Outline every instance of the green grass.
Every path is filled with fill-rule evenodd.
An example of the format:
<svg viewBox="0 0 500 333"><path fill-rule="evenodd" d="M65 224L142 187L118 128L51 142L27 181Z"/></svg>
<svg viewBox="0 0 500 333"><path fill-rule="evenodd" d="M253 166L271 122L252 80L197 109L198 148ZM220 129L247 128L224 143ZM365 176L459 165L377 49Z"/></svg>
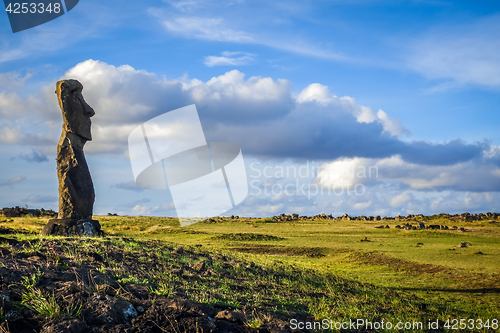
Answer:
<svg viewBox="0 0 500 333"><path fill-rule="evenodd" d="M22 298L22 304L38 313L41 316L45 318L49 318L53 319L61 316L61 308L57 302L54 295L44 295L38 288L32 288L23 293Z"/></svg>
<svg viewBox="0 0 500 333"><path fill-rule="evenodd" d="M23 276L21 283L26 290L22 294L22 299L21 304L37 313L41 318L48 319L54 319L63 316L78 316L83 305L74 303L69 304L62 308L57 301L54 294L50 295L42 292L37 286L43 278L43 274L38 268L34 273L28 276Z"/></svg>
<svg viewBox="0 0 500 333"><path fill-rule="evenodd" d="M172 256L168 251L151 248L169 269L138 273L132 276L116 276L124 283L148 284L151 292L157 295L174 295L183 291L189 298L208 304L260 310L247 318L249 327L258 327L265 322L267 313L280 313L289 318L302 311L318 319L345 320L351 318L364 318L411 321L416 320L459 318L500 318L500 288L500 224L488 220L469 222L453 221L440 217L417 218L428 224L440 224L467 228L467 233L449 230L398 230L393 227L404 221L344 221L314 220L277 222L267 219L218 220L214 223L197 223L183 228L179 227L176 219L155 217L122 217L96 216L107 234L119 237L111 239L112 245L121 246L130 254L136 253L147 262L142 244L119 239L158 240L175 243L187 247L201 245L200 251L230 256L246 262L256 262L256 269L240 265L227 267L222 261L204 262L215 274L198 279L191 279L185 271L182 276L172 274L170 270L195 263L200 259L187 255ZM46 222L41 218L14 218L14 222L1 222L0 226L39 231ZM456 247L462 242L470 242L471 246L464 248ZM389 224L391 229L375 229L382 224ZM118 272L121 267L110 262L109 266ZM21 235L26 238L39 238L39 236Z"/></svg>
<svg viewBox="0 0 500 333"><path fill-rule="evenodd" d="M31 290L35 288L43 278L43 274L41 272L39 268L38 267L34 274L32 274L28 276L23 276L22 279L22 284L27 290Z"/></svg>

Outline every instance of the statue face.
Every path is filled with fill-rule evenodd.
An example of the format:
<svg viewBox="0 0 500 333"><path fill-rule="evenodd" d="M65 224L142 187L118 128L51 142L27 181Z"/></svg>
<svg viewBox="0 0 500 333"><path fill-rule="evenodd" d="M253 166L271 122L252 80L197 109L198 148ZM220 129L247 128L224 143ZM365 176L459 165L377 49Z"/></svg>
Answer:
<svg viewBox="0 0 500 333"><path fill-rule="evenodd" d="M63 130L77 135L87 140L91 140L91 122L90 117L94 116L95 112L85 101L82 94L83 87L77 80L65 80L57 82L56 94L58 95L59 102L63 115L64 124L63 125Z"/></svg>

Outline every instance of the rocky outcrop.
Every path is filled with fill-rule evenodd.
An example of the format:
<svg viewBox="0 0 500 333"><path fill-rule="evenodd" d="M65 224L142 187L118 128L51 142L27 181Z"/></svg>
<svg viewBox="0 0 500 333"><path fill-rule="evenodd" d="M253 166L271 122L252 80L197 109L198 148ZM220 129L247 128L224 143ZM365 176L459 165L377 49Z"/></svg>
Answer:
<svg viewBox="0 0 500 333"><path fill-rule="evenodd" d="M33 216L37 217L44 216L56 217L57 213L52 210L46 210L42 208L40 209L32 209L24 208L17 206L16 207L8 208L3 208L0 212L3 216L8 217L16 217L29 216Z"/></svg>

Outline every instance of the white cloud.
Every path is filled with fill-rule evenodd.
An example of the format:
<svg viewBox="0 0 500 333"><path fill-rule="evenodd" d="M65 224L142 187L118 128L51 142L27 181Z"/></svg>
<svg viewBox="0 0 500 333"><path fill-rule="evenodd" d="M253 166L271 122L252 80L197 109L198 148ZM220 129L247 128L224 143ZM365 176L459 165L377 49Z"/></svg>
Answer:
<svg viewBox="0 0 500 333"><path fill-rule="evenodd" d="M246 80L243 73L234 70L204 82L186 77L170 80L142 70L137 70L127 65L116 67L99 61L87 60L68 70L61 78L73 78L78 80L84 85L83 96L97 113L92 119L92 127L93 141L87 143L85 149L87 153L98 153L107 152L124 153L127 149L127 139L130 132L141 123L163 113L191 104L195 103L207 120L214 122L230 123L243 121L260 122L279 117L290 111L292 100L290 92L291 84L286 80L257 77L252 77ZM21 99L15 92L7 94L0 92L0 102L3 106L0 110L6 119L11 118L13 122L0 128L0 141L6 143L32 144L45 151L41 145L49 145L53 149L60 134L61 118L60 111L54 91L55 82L41 88L40 92ZM36 120L48 124L48 132L35 134L26 132L25 125Z"/></svg>
<svg viewBox="0 0 500 333"><path fill-rule="evenodd" d="M175 208L176 208L174 203L172 202L168 202L164 203L160 205L160 209L165 210L175 210Z"/></svg>
<svg viewBox="0 0 500 333"><path fill-rule="evenodd" d="M369 169L373 160L365 158L341 158L341 159L321 165L316 178L317 183L323 187L334 189L353 189L357 184L362 184L372 177L369 176L376 177L376 168Z"/></svg>
<svg viewBox="0 0 500 333"><path fill-rule="evenodd" d="M7 73L0 73L0 87L1 87L8 90L9 91L14 91L19 89L23 87L24 86L24 82L32 76L29 72L23 77L21 77L21 74L17 72L9 72ZM4 107L3 106L0 101L0 108ZM1 97L0 100L1 102Z"/></svg>
<svg viewBox="0 0 500 333"><path fill-rule="evenodd" d="M355 114L358 121L358 122L365 123L373 123L371 122L382 120L379 115L374 113L372 109L372 108L360 105L355 108L354 109L354 114ZM343 98L347 100L347 99L351 100L351 98L345 97Z"/></svg>
<svg viewBox="0 0 500 333"><path fill-rule="evenodd" d="M393 207L400 207L412 200L412 196L408 193L406 192L400 193L402 194L397 195L391 199L390 204Z"/></svg>
<svg viewBox="0 0 500 333"><path fill-rule="evenodd" d="M356 102L354 98L347 96L339 97L331 93L330 92L328 87L318 83L313 83L302 90L297 97L297 103L302 103L315 102L322 106L326 106L330 105L334 106L338 106L344 109L348 109L356 118L359 123L370 123L375 122L380 123L383 127L385 132L387 132L391 135L399 137L403 134L407 135L411 135L411 132L403 127L401 121L398 119L389 117L386 112L380 110L376 113L369 107L356 104Z"/></svg>
<svg viewBox="0 0 500 333"><path fill-rule="evenodd" d="M201 3L202 4L206 1L194 0L168 0L164 2L168 3L177 9L181 11L188 11L199 7Z"/></svg>
<svg viewBox="0 0 500 333"><path fill-rule="evenodd" d="M204 1L181 1L173 5L180 11L182 16L172 17L171 11L165 11L160 8L149 8L149 15L156 17L167 31L175 35L184 37L211 41L254 44L264 45L273 48L316 58L320 58L342 62L348 62L361 61L360 59L356 59L331 50L314 45L307 41L304 41L295 34L290 36L279 33L280 29L268 29L263 32L254 27L255 33L245 31L238 27L242 24L249 26L253 25L245 20L239 20L229 14L222 18L220 16L225 15L220 11L216 11L211 18L205 17L207 13L213 11L215 7L221 6L221 2L206 8L209 6L199 6ZM284 8L293 7L293 11L300 7L297 3L292 6L280 6L280 13L282 16ZM282 21L274 16L273 19L266 21L266 25ZM197 12L203 16L187 16L187 12ZM229 2L224 5L229 5L233 4L236 2ZM237 1L237 3L243 3L243 1Z"/></svg>
<svg viewBox="0 0 500 333"><path fill-rule="evenodd" d="M290 84L287 80L279 79L275 81L271 78L252 77L245 82L244 78L244 74L235 69L220 76L210 79L206 84L198 85L193 88L191 93L194 100L201 103L212 100L221 100L222 98L232 100L236 103L236 100L247 102L265 102L269 103L286 101L290 93ZM253 111L259 113L259 109Z"/></svg>
<svg viewBox="0 0 500 333"><path fill-rule="evenodd" d="M232 29L227 27L223 19L195 17L178 17L178 18L167 20L162 20L163 26L169 31L175 34L188 37L207 40L228 42L245 43L250 43L254 41L254 37L249 33Z"/></svg>
<svg viewBox="0 0 500 333"><path fill-rule="evenodd" d="M117 183L117 184L112 187L114 187L122 189L131 191L140 192L144 191L144 189L136 185L135 181L128 181L130 182L125 182Z"/></svg>
<svg viewBox="0 0 500 333"><path fill-rule="evenodd" d="M15 144L19 144L31 146L43 146L50 145L54 146L57 142L56 138L51 137L51 133L43 132L34 134L32 133L25 133L22 129L20 125L14 127L9 127L5 126L2 128L0 128L0 143Z"/></svg>
<svg viewBox="0 0 500 333"><path fill-rule="evenodd" d="M24 201L34 203L48 203L48 202L56 204L58 200L59 199L55 196L47 195L34 194L32 194L25 198Z"/></svg>
<svg viewBox="0 0 500 333"><path fill-rule="evenodd" d="M0 92L0 113L4 119L12 120L18 118L22 112L26 109L27 105L27 101L23 100L14 92L8 93Z"/></svg>
<svg viewBox="0 0 500 333"><path fill-rule="evenodd" d="M352 96L339 97L329 92L329 88L318 83L307 86L294 100L291 93L291 83L287 80L262 77L245 78L243 73L233 70L204 82L200 80L183 77L171 80L127 65L117 67L94 60L87 60L68 70L62 78L70 77L79 80L84 86L83 96L97 113L93 118L93 141L86 145L86 153L112 152L126 155L128 134L141 123L166 112L194 103L198 108L207 139L211 141L231 141L239 144L247 153L259 156L333 159L346 156L373 157L386 157L400 153L405 159L415 158L420 164L429 160L434 164L451 164L461 156L467 156L464 161L470 160L479 148L459 141L448 144L434 146L428 143L418 142L414 145L400 141L396 137L406 131L398 120L390 117L383 111L376 113L369 107L358 105ZM46 153L54 146L60 134L61 118L54 90L54 82L27 98L21 100L15 93L9 94L9 105L17 103L22 109L10 113L16 122L4 127L0 137L4 142L33 144ZM35 118L48 124L48 133L31 134L19 125L22 121L34 123ZM387 136L382 132L388 132L392 137Z"/></svg>
<svg viewBox="0 0 500 333"><path fill-rule="evenodd" d="M467 212L465 211L474 212L481 212L494 211L498 208L494 204L500 200L500 193L496 192L483 192L479 193L475 192L451 192L430 201L430 207L433 212ZM426 208L423 206L422 210Z"/></svg>
<svg viewBox="0 0 500 333"><path fill-rule="evenodd" d="M411 132L403 127L402 124L400 120L395 118L390 118L387 114L387 113L380 109L377 113L378 120L383 126L385 131L393 135L397 136L401 136L402 134L411 135Z"/></svg>
<svg viewBox="0 0 500 333"><path fill-rule="evenodd" d="M132 208L132 215L151 215L151 208L147 206L143 205L137 205Z"/></svg>
<svg viewBox="0 0 500 333"><path fill-rule="evenodd" d="M301 91L296 100L299 103L313 102L314 101L324 105L331 103L337 96L330 94L328 87L317 83L313 83L308 86Z"/></svg>
<svg viewBox="0 0 500 333"><path fill-rule="evenodd" d="M484 157L480 160L475 160L463 163L459 163L449 166L431 166L423 167L419 165L405 162L398 156L387 159L383 159L376 161L375 165L379 168L379 173L382 180L391 180L400 182L414 189L421 190L429 190L433 189L444 190L448 189L466 191L478 191L482 192L500 189L500 177L496 171L498 168L493 159Z"/></svg>
<svg viewBox="0 0 500 333"><path fill-rule="evenodd" d="M372 202L370 201L368 202L362 202L353 204L352 207L355 210L365 210L371 206Z"/></svg>
<svg viewBox="0 0 500 333"><path fill-rule="evenodd" d="M299 93L296 99L291 97L291 83L286 80L258 77L245 78L243 73L233 70L205 82L185 77L171 80L126 65L117 67L94 60L87 60L68 70L63 76L80 80L84 87L83 96L97 113L92 119L93 141L86 144L85 153L127 153L127 136L136 126L158 115L193 103L197 105L207 141L228 141L238 143L246 156L327 160L332 161L324 164L315 182L328 188L351 188L359 184L370 186L388 182L419 191L437 190L482 191L497 191L500 187L500 168L496 162L500 159L500 149L489 144L468 146L460 141L438 146L423 142L405 143L394 137L405 132L399 120L391 118L381 110L376 113L369 107L358 105L352 96L339 97L329 92L329 88L318 83L309 85ZM43 152L53 152L60 134L61 118L54 90L54 82L34 94L23 99L12 92L7 100L17 101L23 107L12 115L18 117L0 129L0 142L35 146ZM33 134L23 122L30 123L35 119L46 122L46 132ZM487 150L480 156L474 152L482 146ZM444 155L446 164L434 159ZM377 203L377 199L369 198L363 202ZM429 159L434 166L424 165ZM276 198L277 204L283 198ZM385 135L384 131L394 136Z"/></svg>
<svg viewBox="0 0 500 333"><path fill-rule="evenodd" d="M231 66L246 65L254 60L254 55L248 53L240 52L222 52L222 56L209 56L205 57L205 63L208 67L221 66Z"/></svg>
<svg viewBox="0 0 500 333"><path fill-rule="evenodd" d="M5 143L17 143L26 138L26 136L21 130L19 125L18 127L14 128L4 127L0 129L0 142Z"/></svg>
<svg viewBox="0 0 500 333"><path fill-rule="evenodd" d="M19 176L8 180L7 181L0 184L0 186L4 186L13 185L22 182L26 180L26 177L22 176Z"/></svg>
<svg viewBox="0 0 500 333"><path fill-rule="evenodd" d="M478 160L473 160L463 163L457 163L450 166L424 166L406 162L398 155L387 158L380 159L358 158L343 158L332 162L324 163L321 167L315 180L321 186L334 189L341 188L353 188L358 184L373 185L377 183L385 183L400 184L403 188L408 187L414 190L438 190L443 191L447 190L481 192L500 191L500 169L497 164L500 154L493 156L489 150ZM397 197L390 203L394 207L399 206L403 197Z"/></svg>
<svg viewBox="0 0 500 333"><path fill-rule="evenodd" d="M500 27L500 16L494 15L471 23L464 23L455 26L436 29L415 41L411 48L411 52L408 58L408 66L429 78L436 79L448 79L457 83L443 83L431 91L439 91L462 84L474 84L495 87L500 86L500 41L498 31Z"/></svg>
<svg viewBox="0 0 500 333"><path fill-rule="evenodd" d="M266 205L262 205L257 208L258 213L262 214L265 216L270 216L274 214L281 213L281 212L283 209L284 205L282 204L272 205L268 204Z"/></svg>
<svg viewBox="0 0 500 333"><path fill-rule="evenodd" d="M182 12L190 12L198 9L205 10L208 6L212 7L219 6L229 6L237 4L242 4L245 0L233 0L235 1L229 0L222 1L204 0L162 0L169 4L178 10Z"/></svg>

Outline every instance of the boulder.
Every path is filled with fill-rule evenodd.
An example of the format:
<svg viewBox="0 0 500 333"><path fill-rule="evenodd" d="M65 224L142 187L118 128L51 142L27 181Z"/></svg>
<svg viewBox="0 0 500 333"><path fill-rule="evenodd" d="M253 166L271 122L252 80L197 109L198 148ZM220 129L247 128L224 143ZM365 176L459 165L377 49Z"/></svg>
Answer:
<svg viewBox="0 0 500 333"><path fill-rule="evenodd" d="M42 235L50 235L67 236L65 237L74 236L83 236L92 237L103 236L104 234L101 230L100 224L97 220L87 219L51 219L44 227L41 232Z"/></svg>

